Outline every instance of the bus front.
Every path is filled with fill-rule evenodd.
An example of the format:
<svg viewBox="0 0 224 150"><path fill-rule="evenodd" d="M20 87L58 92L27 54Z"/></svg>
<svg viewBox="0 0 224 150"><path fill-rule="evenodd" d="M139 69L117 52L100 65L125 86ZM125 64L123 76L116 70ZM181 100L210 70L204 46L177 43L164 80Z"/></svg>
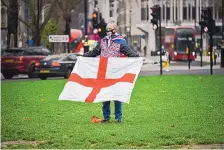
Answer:
<svg viewBox="0 0 224 150"><path fill-rule="evenodd" d="M176 28L176 30L174 40L175 50L171 57L172 60L188 60L188 54L190 51L190 58L191 60L195 60L195 38L196 34L194 29L192 28Z"/></svg>

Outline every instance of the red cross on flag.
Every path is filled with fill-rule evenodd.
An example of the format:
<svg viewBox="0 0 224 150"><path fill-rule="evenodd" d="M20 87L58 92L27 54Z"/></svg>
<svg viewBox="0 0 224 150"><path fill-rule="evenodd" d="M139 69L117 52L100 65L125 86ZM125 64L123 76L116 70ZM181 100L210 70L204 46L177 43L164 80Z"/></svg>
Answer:
<svg viewBox="0 0 224 150"><path fill-rule="evenodd" d="M139 57L133 58L125 58L113 57L109 58L99 57L95 58L85 57L79 57L73 70L60 96L59 95L59 100L67 100L83 102L94 103L108 101L113 100L117 100L122 102L129 103L132 91L136 80L143 64L143 58Z"/></svg>

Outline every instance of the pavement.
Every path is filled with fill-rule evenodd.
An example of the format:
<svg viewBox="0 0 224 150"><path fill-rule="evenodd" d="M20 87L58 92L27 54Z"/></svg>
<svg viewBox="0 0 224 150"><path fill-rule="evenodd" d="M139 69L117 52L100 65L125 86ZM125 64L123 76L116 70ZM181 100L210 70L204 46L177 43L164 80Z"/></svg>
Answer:
<svg viewBox="0 0 224 150"><path fill-rule="evenodd" d="M208 56L203 56L202 59L203 62L206 62L206 65L204 65L201 67L200 65L196 66L190 66L190 69L188 67L188 63L186 60L186 65L176 65L177 62L173 61L172 60L169 67L169 71L175 70L201 70L210 69L210 57ZM143 65L141 71L160 71L160 69L159 56L149 56L145 57L145 60ZM221 57L218 57L216 61L216 65L213 65L213 69L224 69L224 68L220 68ZM199 62L201 61L201 57L199 55L195 61ZM165 68L162 69L165 71Z"/></svg>

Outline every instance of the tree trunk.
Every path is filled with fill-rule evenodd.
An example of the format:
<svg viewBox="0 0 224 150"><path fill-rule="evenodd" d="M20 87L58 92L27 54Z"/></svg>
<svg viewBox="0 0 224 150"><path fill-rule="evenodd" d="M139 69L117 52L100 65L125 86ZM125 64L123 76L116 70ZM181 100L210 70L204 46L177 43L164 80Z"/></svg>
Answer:
<svg viewBox="0 0 224 150"><path fill-rule="evenodd" d="M13 35L14 39L14 47L17 47L18 46L17 42L18 44L18 39L17 35L18 37L17 29L16 31Z"/></svg>
<svg viewBox="0 0 224 150"><path fill-rule="evenodd" d="M8 31L7 36L7 48L11 47L10 46L11 34L13 34L14 38L14 47L17 47L17 38L18 22L18 4L17 0L9 0L9 6L7 10L8 12L8 20L7 27Z"/></svg>
<svg viewBox="0 0 224 150"><path fill-rule="evenodd" d="M41 0L37 0L37 15L36 28L35 43L36 46L40 46L40 38L41 40L40 35L40 21L39 23L40 19L40 5L41 1L40 3Z"/></svg>
<svg viewBox="0 0 224 150"><path fill-rule="evenodd" d="M40 46L41 44L41 37L40 32L39 34L37 30L34 35L34 45L36 46Z"/></svg>

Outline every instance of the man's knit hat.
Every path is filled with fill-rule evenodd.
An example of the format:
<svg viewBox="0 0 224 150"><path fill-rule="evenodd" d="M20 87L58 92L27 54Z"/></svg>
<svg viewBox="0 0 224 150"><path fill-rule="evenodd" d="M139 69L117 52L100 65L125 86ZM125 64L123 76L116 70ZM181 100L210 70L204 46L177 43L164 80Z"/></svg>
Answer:
<svg viewBox="0 0 224 150"><path fill-rule="evenodd" d="M114 22L110 22L109 24L108 22L106 29L115 29L116 31L117 26Z"/></svg>

